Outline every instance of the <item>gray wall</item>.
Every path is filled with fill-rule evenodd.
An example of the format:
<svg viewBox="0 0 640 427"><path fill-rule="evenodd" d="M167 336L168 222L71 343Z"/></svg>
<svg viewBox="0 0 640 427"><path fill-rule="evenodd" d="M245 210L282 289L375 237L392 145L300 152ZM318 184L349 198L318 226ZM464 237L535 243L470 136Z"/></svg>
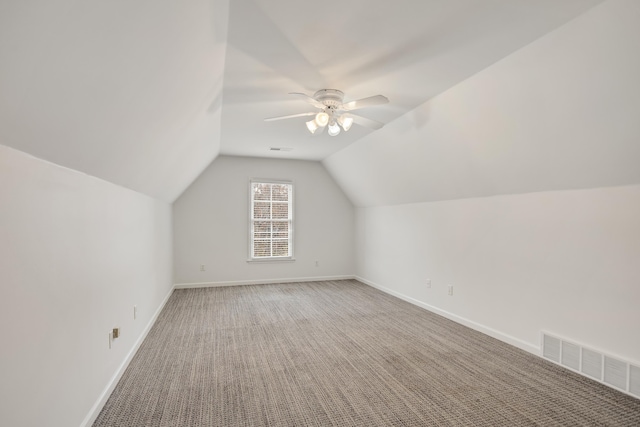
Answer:
<svg viewBox="0 0 640 427"><path fill-rule="evenodd" d="M303 279L354 275L355 271L354 258L354 207L319 162L220 156L209 167L173 205L174 225L174 258L175 282L179 284L196 283L262 282L283 279ZM248 263L249 215L249 183L252 178L289 180L294 182L294 250L295 262ZM200 265L205 265L205 271L200 271Z"/></svg>
<svg viewBox="0 0 640 427"><path fill-rule="evenodd" d="M98 402L171 289L171 208L168 204L93 177L49 163L0 145L0 323L3 327L0 361L0 426L42 426L61 427L78 426L93 413L92 408ZM121 335L109 349L108 332L115 327L121 327ZM138 307L137 320L133 319L133 305Z"/></svg>
<svg viewBox="0 0 640 427"><path fill-rule="evenodd" d="M635 1L608 1L507 57L324 161L325 165L358 208L357 219L357 276L532 352L538 351L542 330L633 361L640 362L640 342L634 329L640 322L638 277L640 261L640 128L638 120L640 57L638 50L640 9ZM446 285L454 285L454 296L446 295ZM429 290L425 283L428 278L434 280Z"/></svg>

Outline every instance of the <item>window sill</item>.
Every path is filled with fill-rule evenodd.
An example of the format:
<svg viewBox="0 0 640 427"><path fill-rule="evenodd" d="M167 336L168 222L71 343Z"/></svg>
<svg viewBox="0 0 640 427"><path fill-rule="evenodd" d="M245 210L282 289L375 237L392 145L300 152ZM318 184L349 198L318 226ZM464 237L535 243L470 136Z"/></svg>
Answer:
<svg viewBox="0 0 640 427"><path fill-rule="evenodd" d="M291 257L274 257L272 258L253 258L247 259L247 263L269 263L290 262L295 262L295 258Z"/></svg>

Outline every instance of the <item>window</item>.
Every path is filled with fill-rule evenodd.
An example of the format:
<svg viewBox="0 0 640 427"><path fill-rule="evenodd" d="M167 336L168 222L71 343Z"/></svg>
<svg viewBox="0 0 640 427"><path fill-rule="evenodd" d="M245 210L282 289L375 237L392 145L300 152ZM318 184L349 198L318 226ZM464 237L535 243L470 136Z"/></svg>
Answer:
<svg viewBox="0 0 640 427"><path fill-rule="evenodd" d="M293 260L293 184L284 182L251 181L250 244L250 260Z"/></svg>

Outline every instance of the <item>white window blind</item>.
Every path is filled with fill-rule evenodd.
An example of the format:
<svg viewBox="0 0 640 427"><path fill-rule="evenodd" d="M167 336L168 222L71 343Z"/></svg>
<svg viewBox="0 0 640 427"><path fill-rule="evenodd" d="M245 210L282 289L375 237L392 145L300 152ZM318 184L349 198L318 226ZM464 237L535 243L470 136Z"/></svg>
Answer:
<svg viewBox="0 0 640 427"><path fill-rule="evenodd" d="M251 204L250 257L254 260L283 259L293 258L293 185L289 183L251 181Z"/></svg>

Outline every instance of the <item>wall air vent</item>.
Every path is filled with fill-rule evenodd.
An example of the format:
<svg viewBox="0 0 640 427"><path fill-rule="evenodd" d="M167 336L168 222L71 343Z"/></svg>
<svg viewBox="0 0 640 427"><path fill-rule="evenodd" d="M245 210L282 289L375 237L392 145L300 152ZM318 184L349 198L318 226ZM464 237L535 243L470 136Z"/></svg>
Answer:
<svg viewBox="0 0 640 427"><path fill-rule="evenodd" d="M632 365L630 367L629 391L633 395L640 398L640 367Z"/></svg>
<svg viewBox="0 0 640 427"><path fill-rule="evenodd" d="M546 359L623 392L640 399L640 367L634 365L629 362L592 349L571 341L542 332L542 356Z"/></svg>
<svg viewBox="0 0 640 427"><path fill-rule="evenodd" d="M562 341L562 357L561 364L575 370L580 370L580 346L564 341Z"/></svg>
<svg viewBox="0 0 640 427"><path fill-rule="evenodd" d="M604 361L604 381L605 383L620 389L622 390L626 390L627 382L627 363L607 356L605 356Z"/></svg>
<svg viewBox="0 0 640 427"><path fill-rule="evenodd" d="M543 356L548 359L558 363L560 362L561 340L559 339L545 334L543 337Z"/></svg>
<svg viewBox="0 0 640 427"><path fill-rule="evenodd" d="M586 375L599 381L602 381L603 363L603 358L602 354L588 349L583 347L582 352L582 365L581 372Z"/></svg>

